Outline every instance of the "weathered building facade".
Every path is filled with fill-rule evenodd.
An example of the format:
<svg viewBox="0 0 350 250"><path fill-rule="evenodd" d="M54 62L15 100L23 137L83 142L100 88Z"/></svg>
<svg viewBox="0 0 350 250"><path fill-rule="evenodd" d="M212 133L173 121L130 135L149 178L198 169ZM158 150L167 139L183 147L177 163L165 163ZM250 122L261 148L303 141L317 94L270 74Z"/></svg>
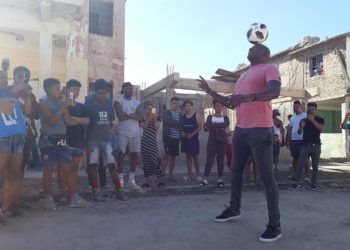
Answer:
<svg viewBox="0 0 350 250"><path fill-rule="evenodd" d="M111 83L111 91L116 98L120 92L120 87L124 80L125 6L125 0L5 0L1 0L0 11L0 58L7 58L11 61L8 73L9 78L12 78L12 69L19 65L23 65L31 69L31 83L37 96L43 94L42 83L45 78L50 77L58 78L63 83L69 79L74 78L80 80L83 85L81 92L83 97L89 93L91 87L90 83L99 78L103 78Z"/></svg>

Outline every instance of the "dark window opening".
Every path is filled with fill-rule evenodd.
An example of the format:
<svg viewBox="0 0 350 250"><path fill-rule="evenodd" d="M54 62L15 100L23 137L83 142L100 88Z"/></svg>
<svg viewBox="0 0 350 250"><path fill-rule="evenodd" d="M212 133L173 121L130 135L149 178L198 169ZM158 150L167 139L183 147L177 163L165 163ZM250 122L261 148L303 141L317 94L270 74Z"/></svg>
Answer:
<svg viewBox="0 0 350 250"><path fill-rule="evenodd" d="M323 55L321 54L322 55L317 55L311 58L310 63L310 76L312 77L325 74L324 73L323 62Z"/></svg>
<svg viewBox="0 0 350 250"><path fill-rule="evenodd" d="M98 2L90 1L89 14L89 33L92 33L104 36L113 36L113 4L107 3L102 3Z"/></svg>

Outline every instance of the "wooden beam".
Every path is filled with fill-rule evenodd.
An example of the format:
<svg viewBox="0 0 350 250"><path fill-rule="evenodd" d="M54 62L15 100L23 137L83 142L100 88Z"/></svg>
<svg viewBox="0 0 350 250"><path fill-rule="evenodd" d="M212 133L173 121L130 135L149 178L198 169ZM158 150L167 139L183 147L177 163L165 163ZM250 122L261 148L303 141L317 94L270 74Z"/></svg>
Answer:
<svg viewBox="0 0 350 250"><path fill-rule="evenodd" d="M179 73L176 73L176 72L166 77L154 84L150 86L142 91L142 97L145 98L146 98L167 88L173 88L179 80Z"/></svg>
<svg viewBox="0 0 350 250"><path fill-rule="evenodd" d="M229 76L212 76L211 79L217 80L221 81L234 83L237 82L238 78Z"/></svg>

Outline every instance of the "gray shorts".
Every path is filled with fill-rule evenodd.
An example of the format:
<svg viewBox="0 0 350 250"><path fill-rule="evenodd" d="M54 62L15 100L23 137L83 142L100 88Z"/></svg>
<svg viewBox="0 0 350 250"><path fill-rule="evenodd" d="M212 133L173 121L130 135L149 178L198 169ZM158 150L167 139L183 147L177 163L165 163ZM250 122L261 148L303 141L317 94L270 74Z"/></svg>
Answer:
<svg viewBox="0 0 350 250"><path fill-rule="evenodd" d="M9 136L1 138L0 139L0 152L3 153L22 154L23 154L24 140L25 142L24 135L12 135L14 136Z"/></svg>
<svg viewBox="0 0 350 250"><path fill-rule="evenodd" d="M132 153L133 152L140 152L140 147L141 149L140 142L140 138L138 137L128 137L124 135L120 134L118 134L118 140L119 150L125 154L128 152Z"/></svg>
<svg viewBox="0 0 350 250"><path fill-rule="evenodd" d="M89 142L88 146L89 148L89 164L100 164L100 156L102 156L103 164L103 166L106 166L110 164L115 164L115 162L114 158L112 154L113 150L110 142L97 143L95 142Z"/></svg>

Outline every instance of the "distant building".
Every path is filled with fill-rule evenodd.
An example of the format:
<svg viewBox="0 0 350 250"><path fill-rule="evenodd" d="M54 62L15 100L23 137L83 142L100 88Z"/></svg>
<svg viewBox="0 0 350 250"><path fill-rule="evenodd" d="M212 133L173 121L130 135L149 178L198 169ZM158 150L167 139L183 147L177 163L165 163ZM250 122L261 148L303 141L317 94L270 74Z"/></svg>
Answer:
<svg viewBox="0 0 350 250"><path fill-rule="evenodd" d="M31 71L32 85L37 96L43 94L42 85L43 79L50 77L58 78L63 83L71 78L78 79L83 84L82 95L88 94L92 87L90 83L99 78L103 78L111 82L112 92L115 98L119 95L121 86L124 80L125 7L125 0L46 0L2 0L0 7L0 58L6 58L10 60L9 78L11 78L13 68L19 65L27 66Z"/></svg>

